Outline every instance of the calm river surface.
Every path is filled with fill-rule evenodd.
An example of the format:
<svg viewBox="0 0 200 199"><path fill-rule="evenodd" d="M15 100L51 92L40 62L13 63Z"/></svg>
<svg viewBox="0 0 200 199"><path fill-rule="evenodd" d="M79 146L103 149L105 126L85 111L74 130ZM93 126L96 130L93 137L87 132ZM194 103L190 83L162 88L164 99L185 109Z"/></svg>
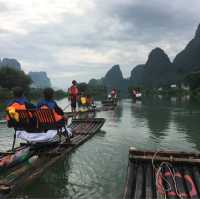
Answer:
<svg viewBox="0 0 200 199"><path fill-rule="evenodd" d="M125 99L120 101L118 107L113 111L98 112L96 116L105 118L106 122L99 133L97 133L94 137L74 151L71 155L60 161L56 164L42 176L34 182L24 188L17 196L24 198L60 198L83 199L117 199L122 198L127 169L128 157L128 150L131 145L139 149L152 150L165 149L184 151L200 151L200 106L172 98L174 99L145 99L141 102L134 103L131 99ZM12 138L12 131L7 129L5 125L0 125L0 151L5 150L11 146ZM63 108L68 103L64 100L58 102Z"/></svg>

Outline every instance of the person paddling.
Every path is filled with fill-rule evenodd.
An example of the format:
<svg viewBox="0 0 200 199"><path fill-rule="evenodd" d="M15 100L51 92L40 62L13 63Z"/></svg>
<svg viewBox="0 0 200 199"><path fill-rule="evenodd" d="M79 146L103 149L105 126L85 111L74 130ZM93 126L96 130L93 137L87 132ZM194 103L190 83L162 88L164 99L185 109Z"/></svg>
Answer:
<svg viewBox="0 0 200 199"><path fill-rule="evenodd" d="M72 82L72 85L69 89L69 94L70 98L69 98L71 102L71 110L72 112L76 112L76 106L78 97L79 91L76 85L77 85L77 83L74 79Z"/></svg>

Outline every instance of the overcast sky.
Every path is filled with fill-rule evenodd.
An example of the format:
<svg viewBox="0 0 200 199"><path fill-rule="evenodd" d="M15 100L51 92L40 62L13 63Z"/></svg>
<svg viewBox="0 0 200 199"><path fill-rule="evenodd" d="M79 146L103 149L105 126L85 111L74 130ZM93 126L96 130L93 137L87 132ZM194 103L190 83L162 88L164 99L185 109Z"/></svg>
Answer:
<svg viewBox="0 0 200 199"><path fill-rule="evenodd" d="M0 57L15 58L21 63L22 67L26 72L33 71L46 71L51 79L53 85L57 87L67 88L70 84L71 80L75 79L79 81L87 81L92 78L101 78L113 64L120 64L124 76L128 77L132 68L139 64L145 63L150 51L157 46L163 48L172 61L178 52L182 50L188 42L193 37L197 27L200 22L200 0L127 0L41 0L0 0Z"/></svg>

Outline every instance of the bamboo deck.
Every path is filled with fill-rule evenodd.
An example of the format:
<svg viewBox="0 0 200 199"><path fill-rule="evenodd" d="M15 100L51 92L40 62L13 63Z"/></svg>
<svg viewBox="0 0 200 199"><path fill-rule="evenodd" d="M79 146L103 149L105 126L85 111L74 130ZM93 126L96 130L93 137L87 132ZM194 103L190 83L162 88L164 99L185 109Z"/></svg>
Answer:
<svg viewBox="0 0 200 199"><path fill-rule="evenodd" d="M129 153L129 159L127 176L123 199L162 199L162 198L173 199L181 198L186 199L196 199L200 198L200 154L196 153L189 153L169 151L162 151L158 152L148 151L140 151L130 148Z"/></svg>
<svg viewBox="0 0 200 199"><path fill-rule="evenodd" d="M113 107L117 106L117 99L115 100L111 100L105 99L107 100L104 100L101 102L103 106L107 106L105 107L109 106L107 107Z"/></svg>
<svg viewBox="0 0 200 199"><path fill-rule="evenodd" d="M26 161L10 169L6 173L1 174L0 181L0 198L6 198L12 196L12 194L16 192L20 187L24 186L29 183L34 179L40 176L43 172L47 171L49 167L71 152L73 150L80 145L85 142L99 131L106 119L100 118L96 118L92 119L76 119L72 120L70 127L76 132L71 140L70 145L63 140L60 144L53 147L50 147L42 151L38 151L30 158Z"/></svg>

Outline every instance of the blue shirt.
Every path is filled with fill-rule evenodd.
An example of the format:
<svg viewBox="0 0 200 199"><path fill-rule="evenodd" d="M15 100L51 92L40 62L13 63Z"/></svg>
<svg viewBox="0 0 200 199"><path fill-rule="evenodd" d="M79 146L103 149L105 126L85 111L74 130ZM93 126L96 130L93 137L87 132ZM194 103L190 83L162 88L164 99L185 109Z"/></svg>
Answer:
<svg viewBox="0 0 200 199"><path fill-rule="evenodd" d="M37 105L37 108L41 108L42 106L46 106L51 109L54 109L58 114L63 115L64 115L64 112L62 110L57 104L54 100L48 100L44 99L40 101L39 101Z"/></svg>
<svg viewBox="0 0 200 199"><path fill-rule="evenodd" d="M32 109L36 108L36 106L28 101L25 97L20 97L22 98L18 98L10 100L7 102L6 101L7 106L11 106L12 104L17 103L23 105L24 104L25 105L27 109Z"/></svg>

